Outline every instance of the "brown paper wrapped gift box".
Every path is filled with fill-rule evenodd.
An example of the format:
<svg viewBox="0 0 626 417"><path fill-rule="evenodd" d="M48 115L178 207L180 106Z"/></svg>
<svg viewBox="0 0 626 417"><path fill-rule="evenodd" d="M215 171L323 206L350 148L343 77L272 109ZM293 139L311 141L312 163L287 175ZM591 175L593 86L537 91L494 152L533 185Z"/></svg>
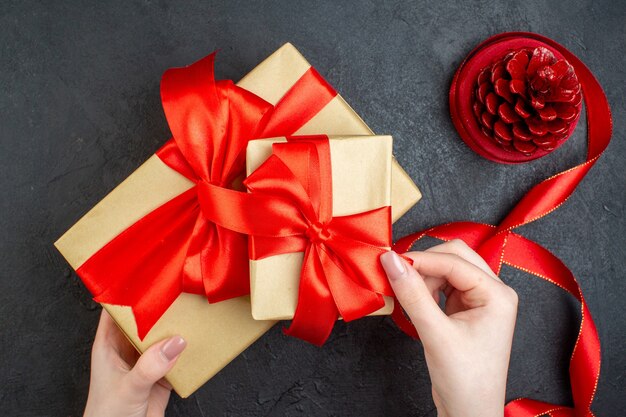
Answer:
<svg viewBox="0 0 626 417"><path fill-rule="evenodd" d="M329 136L332 171L332 216L342 216L360 213L391 205L392 145L392 136ZM256 260L250 260L250 274L252 315L255 320L287 320L293 318L297 303L301 268L303 260L303 252L276 255ZM286 141L285 137L250 141L247 148L246 170L248 176L261 165L271 154L273 143ZM393 307L393 299L385 296L385 306L371 315L391 314ZM250 243L254 247L254 237Z"/></svg>
<svg viewBox="0 0 626 417"><path fill-rule="evenodd" d="M139 351L143 351L154 342L178 333L188 341L188 346L166 378L180 396L187 397L225 366L274 325L275 321L257 321L253 319L248 296L209 305L204 297L190 294L181 294L143 340L138 339L135 321L131 309L125 306L103 305ZM73 268L77 269L97 251L121 232L150 212L194 185L191 181L167 166L158 157L153 155L64 234L55 244ZM285 44L240 81L238 85L275 104L310 66L301 54L290 44ZM338 94L333 100L295 134L372 135L371 131ZM395 221L421 198L419 190L398 164L394 161L392 167L392 210Z"/></svg>

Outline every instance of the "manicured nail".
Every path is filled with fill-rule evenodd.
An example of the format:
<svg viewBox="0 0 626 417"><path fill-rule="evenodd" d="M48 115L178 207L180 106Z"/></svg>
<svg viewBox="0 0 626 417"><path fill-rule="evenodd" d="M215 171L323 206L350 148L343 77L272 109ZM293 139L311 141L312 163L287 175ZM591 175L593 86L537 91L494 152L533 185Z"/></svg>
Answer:
<svg viewBox="0 0 626 417"><path fill-rule="evenodd" d="M406 272L406 268L404 263L398 254L397 255L394 251L390 251L380 256L381 262L390 280L394 280L402 278Z"/></svg>
<svg viewBox="0 0 626 417"><path fill-rule="evenodd" d="M161 347L161 352L168 362L174 359L186 348L187 342L180 336L173 336Z"/></svg>

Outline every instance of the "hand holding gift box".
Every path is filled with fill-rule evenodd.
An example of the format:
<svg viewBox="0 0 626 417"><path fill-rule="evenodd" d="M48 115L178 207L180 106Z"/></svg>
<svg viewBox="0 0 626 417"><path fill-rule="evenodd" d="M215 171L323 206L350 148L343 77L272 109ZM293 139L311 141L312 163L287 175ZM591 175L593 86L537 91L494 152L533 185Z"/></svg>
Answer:
<svg viewBox="0 0 626 417"><path fill-rule="evenodd" d="M226 81L214 82L211 57L186 68L173 70L164 77L163 94L164 107L174 138L71 228L56 244L59 249L140 352L156 341L176 333L180 334L190 343L167 379L181 396L187 396L223 367L272 326L274 321L256 321L251 318L249 301L245 297L227 298L248 293L246 238L212 223L203 216L197 200L197 183L228 188L244 170L244 150L248 141L255 137L301 134L372 134L366 125L291 45L285 45L241 81L238 86ZM394 161L392 176L392 203L394 219L402 214L419 199L419 191ZM221 256L226 252L240 256ZM209 304L206 297L212 301L227 300ZM238 274L234 279L229 272Z"/></svg>

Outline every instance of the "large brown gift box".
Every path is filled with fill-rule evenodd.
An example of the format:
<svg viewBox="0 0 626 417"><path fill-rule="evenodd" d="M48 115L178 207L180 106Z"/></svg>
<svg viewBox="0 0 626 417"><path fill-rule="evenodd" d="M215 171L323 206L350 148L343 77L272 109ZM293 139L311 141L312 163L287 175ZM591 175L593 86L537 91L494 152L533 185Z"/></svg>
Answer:
<svg viewBox="0 0 626 417"><path fill-rule="evenodd" d="M332 171L332 217L350 215L364 212L391 205L392 147L392 136L329 136L329 143ZM296 308L299 290L300 274L304 256L304 252L294 252L250 260L250 273L252 316L257 320L283 320L292 319ZM251 174L272 154L272 143L285 142L287 138L272 138L252 141L248 143L246 158L247 175ZM393 298L385 297L385 306L371 315L391 314L393 307ZM251 237L250 245L254 249L255 239Z"/></svg>
<svg viewBox="0 0 626 417"><path fill-rule="evenodd" d="M166 378L180 396L187 397L230 362L274 325L275 321L257 321L252 318L249 297L242 297L210 305L203 296L182 293L143 340L139 339L131 307L102 304L136 348L142 352L155 342L176 334L182 335L188 341L188 346ZM192 182L163 163L157 156L153 155L91 210L54 244L75 270L95 253L124 230L155 209L193 186ZM242 79L237 85L254 93L272 104L276 104L295 82L309 69L310 65L291 44L285 44ZM360 135L371 135L372 131L338 94L295 134ZM391 197L393 218L397 219L421 198L420 192L401 167L394 160L391 170L392 182Z"/></svg>

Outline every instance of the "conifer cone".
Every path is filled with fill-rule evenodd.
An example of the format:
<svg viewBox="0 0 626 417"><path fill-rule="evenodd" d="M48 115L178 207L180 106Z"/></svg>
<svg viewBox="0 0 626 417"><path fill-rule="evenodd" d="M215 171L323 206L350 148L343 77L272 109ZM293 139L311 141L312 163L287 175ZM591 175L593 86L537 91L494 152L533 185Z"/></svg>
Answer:
<svg viewBox="0 0 626 417"><path fill-rule="evenodd" d="M580 84L572 66L564 59L558 60L551 51L544 47L524 48L510 52L481 71L477 79L473 100L473 111L484 134L505 150L531 156L538 148L549 152L567 138L571 123L576 123L580 112L582 97Z"/></svg>

